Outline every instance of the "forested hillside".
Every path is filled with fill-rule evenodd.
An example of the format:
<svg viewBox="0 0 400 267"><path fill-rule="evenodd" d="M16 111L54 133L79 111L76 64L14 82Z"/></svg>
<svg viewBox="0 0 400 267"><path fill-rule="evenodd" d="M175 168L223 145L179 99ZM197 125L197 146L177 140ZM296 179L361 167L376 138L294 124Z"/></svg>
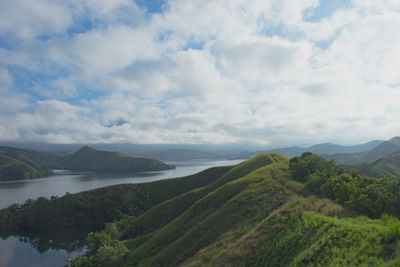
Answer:
<svg viewBox="0 0 400 267"><path fill-rule="evenodd" d="M75 170L118 172L128 172L149 171L164 170L174 168L174 167L157 160L145 158L137 158L125 156L124 154L117 152L100 151L85 145L83 148L68 156L60 158L57 167L62 169Z"/></svg>
<svg viewBox="0 0 400 267"><path fill-rule="evenodd" d="M49 167L53 165L56 161L56 158L53 156L29 150L13 148L9 147L0 147L0 180L21 179L28 179L46 176L53 174Z"/></svg>

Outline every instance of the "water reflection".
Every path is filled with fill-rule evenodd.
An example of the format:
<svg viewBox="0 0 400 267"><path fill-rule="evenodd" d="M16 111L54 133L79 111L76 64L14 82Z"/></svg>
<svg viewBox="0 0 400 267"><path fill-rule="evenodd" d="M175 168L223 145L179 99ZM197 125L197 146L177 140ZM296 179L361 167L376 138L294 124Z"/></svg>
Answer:
<svg viewBox="0 0 400 267"><path fill-rule="evenodd" d="M58 266L64 266L68 263L68 259L74 258L79 255L83 255L86 250L86 244L85 239L88 233L97 230L92 228L75 228L71 229L64 229L61 231L20 231L17 233L4 230L0 231L0 249L1 253L0 262L0 266Z"/></svg>
<svg viewBox="0 0 400 267"><path fill-rule="evenodd" d="M8 239L9 237L13 237L17 238L19 242L28 243L32 245L38 252L42 254L49 250L64 250L70 253L74 251L80 250L84 248L86 244L85 239L88 233L94 231L99 230L95 228L86 228L80 228L62 229L62 231L57 230L49 231L18 231L0 230L0 237L4 240Z"/></svg>

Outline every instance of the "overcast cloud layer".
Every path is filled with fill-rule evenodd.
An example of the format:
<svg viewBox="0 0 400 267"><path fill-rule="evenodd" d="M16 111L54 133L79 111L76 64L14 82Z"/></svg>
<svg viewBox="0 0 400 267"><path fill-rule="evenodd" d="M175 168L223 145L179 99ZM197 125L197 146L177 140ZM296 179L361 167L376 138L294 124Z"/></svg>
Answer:
<svg viewBox="0 0 400 267"><path fill-rule="evenodd" d="M358 143L374 139L386 139L400 134L400 0L355 0L351 1L285 0L190 0L149 1L115 0L31 0L1 0L0 5L0 140L63 143L254 143L265 145L305 144L332 142L345 144Z"/></svg>

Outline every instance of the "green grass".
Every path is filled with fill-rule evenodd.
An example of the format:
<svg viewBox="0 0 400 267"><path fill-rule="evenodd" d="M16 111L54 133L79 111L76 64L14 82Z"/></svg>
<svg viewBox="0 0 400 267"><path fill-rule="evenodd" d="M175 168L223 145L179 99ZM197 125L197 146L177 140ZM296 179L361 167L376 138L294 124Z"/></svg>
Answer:
<svg viewBox="0 0 400 267"><path fill-rule="evenodd" d="M286 190L281 183L286 174L288 159L281 156L275 157L276 155L269 156L264 154L250 161L248 166L242 165L242 171L256 165L256 162L263 161L264 167L259 168L239 179L231 181L209 193L195 203L174 220L154 232L146 241L141 243L132 240L125 242L131 250L127 265L160 266L174 266L184 261L203 247L214 242L221 235L230 230L251 225L290 198L292 192Z"/></svg>
<svg viewBox="0 0 400 267"><path fill-rule="evenodd" d="M137 231L132 232L132 235L142 234L160 228L170 222L204 196L229 182L240 178L261 167L281 160L285 162L288 160L284 158L273 154L268 155L262 154L248 161L242 163L236 166L226 173L211 183L203 187L193 190L161 203L158 205L140 215L135 221L137 227Z"/></svg>
<svg viewBox="0 0 400 267"><path fill-rule="evenodd" d="M398 259L398 249L397 240L390 235L386 226L379 220L373 220L363 217L354 219L350 218L331 218L315 212L293 208L286 213L268 219L263 226L264 235L268 238L264 239L251 255L245 259L243 263L255 266L378 266L388 264Z"/></svg>
<svg viewBox="0 0 400 267"><path fill-rule="evenodd" d="M225 235L213 244L200 250L192 257L187 260L183 265L188 266L379 266L383 265L394 266L400 262L398 240L393 234L383 220L372 220L365 217L351 218L343 218L343 209L330 201L313 198L295 198L271 213L256 226L245 230L245 234L230 233ZM236 239L235 235L241 237Z"/></svg>

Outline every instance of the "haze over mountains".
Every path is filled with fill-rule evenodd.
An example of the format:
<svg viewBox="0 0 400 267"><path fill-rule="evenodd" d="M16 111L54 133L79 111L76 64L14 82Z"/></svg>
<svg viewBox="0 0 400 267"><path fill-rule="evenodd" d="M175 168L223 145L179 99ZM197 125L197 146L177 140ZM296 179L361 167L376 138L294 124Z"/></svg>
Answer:
<svg viewBox="0 0 400 267"><path fill-rule="evenodd" d="M387 141L374 140L363 144L348 146L327 143L319 144L308 147L293 147L279 148L262 151L240 152L236 150L228 151L221 147L209 145L204 147L185 145L176 146L172 145L159 145L109 144L102 144L92 145L96 147L103 147L112 151L101 151L91 147L85 146L75 152L71 152L71 149L80 145L32 144L19 144L20 147L33 147L40 148L43 152L19 148L1 147L0 152L0 178L11 177L15 179L25 179L45 176L51 174L51 169L65 169L74 170L123 172L132 171L150 171L167 169L172 167L160 161L206 160L227 159L248 159L263 152L272 153L279 153L290 158L300 155L305 152L311 152L342 165L349 165L346 169L357 168L362 174L375 177L394 176L400 175L400 137L395 137ZM113 152L117 148L128 152L135 157L126 156L119 152ZM201 150L192 150L186 148L201 148ZM151 150L157 148L162 150Z"/></svg>
<svg viewBox="0 0 400 267"><path fill-rule="evenodd" d="M173 144L167 145L147 144L91 144L90 146L98 150L111 151L118 151L130 156L152 158L165 161L173 161L199 159L224 159L228 158L247 159L258 154L266 152L271 153L280 153L288 157L298 156L305 152L312 152L316 154L353 153L368 151L384 141L379 140L375 140L363 144L351 145L347 146L328 143L318 144L307 147L300 147L296 146L276 148L272 149L264 146L246 145L217 145L205 144L201 145L183 144ZM20 148L29 149L45 152L59 153L63 153L75 151L85 145L83 144L62 144L30 143L0 142L1 145Z"/></svg>
<svg viewBox="0 0 400 267"><path fill-rule="evenodd" d="M364 175L375 177L400 176L400 137L395 137L387 141L381 143L372 149L364 152L356 153L349 153L347 154L343 153L330 155L323 155L323 157L327 159L334 160L338 163L344 165L350 165L346 168L350 169L356 167Z"/></svg>
<svg viewBox="0 0 400 267"><path fill-rule="evenodd" d="M373 148L384 141L379 140L375 140L362 144L346 146L328 143L317 144L307 147L299 147L297 146L280 148L270 149L263 151L247 152L243 152L237 155L237 157L249 158L255 155L263 152L272 153L279 153L284 155L290 158L291 157L298 156L305 152L310 152L321 155L324 154L347 153L354 153L367 151Z"/></svg>

